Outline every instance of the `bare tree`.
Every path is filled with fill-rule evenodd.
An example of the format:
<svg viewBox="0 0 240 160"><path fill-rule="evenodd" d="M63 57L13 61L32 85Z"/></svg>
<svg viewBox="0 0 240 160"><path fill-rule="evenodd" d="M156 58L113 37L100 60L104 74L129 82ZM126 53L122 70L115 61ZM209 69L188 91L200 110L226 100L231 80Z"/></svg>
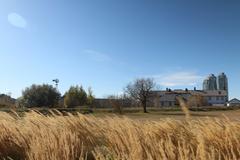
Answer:
<svg viewBox="0 0 240 160"><path fill-rule="evenodd" d="M114 112L121 114L123 114L123 102L124 100L122 96L115 95L112 95L108 96L108 99L110 104L113 109Z"/></svg>
<svg viewBox="0 0 240 160"><path fill-rule="evenodd" d="M126 94L127 94L132 98L137 101L141 103L142 107L143 107L144 113L147 113L147 103L150 96L151 91L156 87L156 84L153 79L149 78L140 78L142 79L137 79L132 83L128 84L125 90Z"/></svg>
<svg viewBox="0 0 240 160"><path fill-rule="evenodd" d="M110 104L113 109L114 112L116 113L123 114L124 112L124 108L131 107L132 105L132 100L128 97L129 96L125 94L122 94L118 95L109 95L108 98Z"/></svg>

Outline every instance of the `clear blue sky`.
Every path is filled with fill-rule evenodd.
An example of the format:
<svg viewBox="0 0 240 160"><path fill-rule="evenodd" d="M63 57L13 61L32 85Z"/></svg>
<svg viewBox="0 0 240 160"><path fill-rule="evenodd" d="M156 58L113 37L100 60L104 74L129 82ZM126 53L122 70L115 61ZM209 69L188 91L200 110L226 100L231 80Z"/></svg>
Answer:
<svg viewBox="0 0 240 160"><path fill-rule="evenodd" d="M24 88L34 83L38 84L47 83L52 84L52 78L60 78L59 90L63 93L72 85L81 84L86 88L91 85L96 96L101 97L114 93L120 93L127 83L137 77L154 77L163 89L167 87L176 88L192 88L196 86L201 89L201 82L204 77L211 73L217 74L224 71L229 77L230 96L240 98L240 1L235 0L133 0L7 0L0 0L0 54L1 62L0 93L12 92L12 97L19 97Z"/></svg>

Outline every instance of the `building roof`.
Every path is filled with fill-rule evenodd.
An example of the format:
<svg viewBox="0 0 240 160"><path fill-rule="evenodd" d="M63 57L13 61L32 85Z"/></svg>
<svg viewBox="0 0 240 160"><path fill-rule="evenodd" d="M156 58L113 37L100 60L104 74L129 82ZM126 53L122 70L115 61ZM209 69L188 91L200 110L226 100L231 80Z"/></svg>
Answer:
<svg viewBox="0 0 240 160"><path fill-rule="evenodd" d="M240 104L240 100L239 100L236 98L235 98L231 100L227 103L232 104Z"/></svg>
<svg viewBox="0 0 240 160"><path fill-rule="evenodd" d="M211 90L207 91L199 90L177 90L167 91L164 90L160 91L153 91L150 93L154 96L169 95L177 95L175 94L187 95L191 94L192 95L210 96L226 96L228 95L227 91L223 90Z"/></svg>
<svg viewBox="0 0 240 160"><path fill-rule="evenodd" d="M167 94L161 97L160 98L161 101L176 101L176 94Z"/></svg>
<svg viewBox="0 0 240 160"><path fill-rule="evenodd" d="M204 95L202 96L206 95L204 96L227 96L228 94L228 92L224 90L210 90L208 91L204 91Z"/></svg>

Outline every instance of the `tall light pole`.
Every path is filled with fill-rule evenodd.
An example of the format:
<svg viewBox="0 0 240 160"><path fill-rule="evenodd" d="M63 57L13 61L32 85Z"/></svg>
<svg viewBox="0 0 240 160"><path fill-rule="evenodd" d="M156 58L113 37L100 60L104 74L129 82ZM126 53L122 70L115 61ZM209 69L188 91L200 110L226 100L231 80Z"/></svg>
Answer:
<svg viewBox="0 0 240 160"><path fill-rule="evenodd" d="M51 81L55 82L56 89L58 89L59 79L54 79Z"/></svg>

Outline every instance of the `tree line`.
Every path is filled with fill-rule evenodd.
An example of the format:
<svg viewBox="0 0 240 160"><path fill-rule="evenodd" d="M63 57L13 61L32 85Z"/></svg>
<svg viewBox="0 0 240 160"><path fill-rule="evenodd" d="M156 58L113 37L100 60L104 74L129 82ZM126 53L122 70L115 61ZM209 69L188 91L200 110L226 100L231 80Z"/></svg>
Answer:
<svg viewBox="0 0 240 160"><path fill-rule="evenodd" d="M92 89L89 87L87 91L81 86L77 85L75 86L71 86L67 92L61 98L61 93L54 87L52 85L46 84L39 85L33 84L32 86L28 87L22 92L22 96L17 100L17 103L19 107L25 107L29 108L36 107L47 107L52 108L59 107L59 104L61 100L63 100L64 106L67 107L73 107L77 106L90 105L93 103L94 97Z"/></svg>
<svg viewBox="0 0 240 160"><path fill-rule="evenodd" d="M60 99L64 101L64 106L69 108L77 106L82 106L86 105L91 106L95 98L92 89L88 88L87 92L82 86L71 86L67 92L61 98L61 94L56 88L51 85L46 84L38 85L35 84L29 87L22 91L22 96L17 100L18 106L31 108L34 107L45 107L54 108L59 106ZM153 79L149 78L142 78L134 80L127 85L124 89L124 95L113 95L108 97L109 101L114 108L121 111L121 106L125 105L129 105L129 103L126 103L126 100L130 101L134 101L142 106L144 112L147 112L147 103L149 99L151 91L157 86Z"/></svg>

